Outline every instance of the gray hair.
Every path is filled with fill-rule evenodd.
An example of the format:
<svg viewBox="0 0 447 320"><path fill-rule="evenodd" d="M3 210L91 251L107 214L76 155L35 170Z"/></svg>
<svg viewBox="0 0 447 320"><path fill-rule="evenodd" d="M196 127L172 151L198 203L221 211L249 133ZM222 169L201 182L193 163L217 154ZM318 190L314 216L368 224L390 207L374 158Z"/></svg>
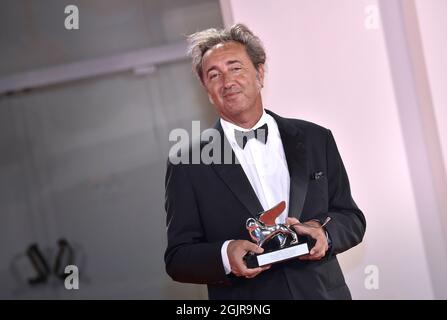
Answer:
<svg viewBox="0 0 447 320"><path fill-rule="evenodd" d="M188 53L192 58L192 66L198 78L203 82L202 67L202 60L205 53L217 44L234 41L243 45L255 68L258 69L259 65L265 63L266 59L266 54L260 39L256 36L243 24L236 24L228 28L219 30L214 28L208 29L189 35L187 39L189 44Z"/></svg>

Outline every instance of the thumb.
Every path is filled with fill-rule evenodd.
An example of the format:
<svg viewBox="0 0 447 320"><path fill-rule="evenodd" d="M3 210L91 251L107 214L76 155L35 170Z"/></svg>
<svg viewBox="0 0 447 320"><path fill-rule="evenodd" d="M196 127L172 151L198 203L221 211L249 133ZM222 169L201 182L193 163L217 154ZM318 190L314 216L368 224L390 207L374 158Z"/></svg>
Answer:
<svg viewBox="0 0 447 320"><path fill-rule="evenodd" d="M311 228L307 227L303 225L299 224L299 225L292 226L298 234L301 235L310 235L311 233Z"/></svg>
<svg viewBox="0 0 447 320"><path fill-rule="evenodd" d="M247 244L246 249L249 251L260 254L261 253L265 250L261 247L253 243L247 241Z"/></svg>
<svg viewBox="0 0 447 320"><path fill-rule="evenodd" d="M299 220L296 218L292 217L288 217L286 220L286 223L290 225L291 224L299 223Z"/></svg>

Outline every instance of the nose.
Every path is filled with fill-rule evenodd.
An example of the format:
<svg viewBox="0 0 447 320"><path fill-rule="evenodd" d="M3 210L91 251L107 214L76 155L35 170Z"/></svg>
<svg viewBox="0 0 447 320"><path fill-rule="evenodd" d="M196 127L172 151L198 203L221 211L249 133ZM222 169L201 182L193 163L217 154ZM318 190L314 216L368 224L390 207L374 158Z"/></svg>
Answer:
<svg viewBox="0 0 447 320"><path fill-rule="evenodd" d="M231 74L227 73L225 73L222 75L224 87L226 89L228 89L235 85L234 79Z"/></svg>

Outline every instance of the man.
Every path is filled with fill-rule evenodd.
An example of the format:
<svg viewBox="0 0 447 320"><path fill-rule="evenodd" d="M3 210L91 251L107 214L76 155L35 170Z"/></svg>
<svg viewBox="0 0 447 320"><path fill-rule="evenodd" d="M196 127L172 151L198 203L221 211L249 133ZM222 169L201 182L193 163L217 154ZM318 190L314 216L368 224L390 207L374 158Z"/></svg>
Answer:
<svg viewBox="0 0 447 320"><path fill-rule="evenodd" d="M237 24L226 30L209 29L189 36L194 69L221 117L214 126L221 135L223 143L231 146L234 163L168 164L166 176L166 200L168 244L165 255L166 270L175 281L208 284L209 299L351 299L350 293L335 255L356 245L362 241L366 225L365 218L352 199L347 175L331 132L315 124L300 120L283 118L263 108L261 93L263 85L266 56L260 40L244 25ZM305 224L294 226L296 233L314 238L316 243L308 255L264 267L248 269L242 258L249 252L260 253L264 250L251 241L245 226L247 219L286 200L287 208L278 218L277 223L293 224L299 221ZM216 141L200 143L202 149ZM328 216L332 219L325 227L321 227Z"/></svg>

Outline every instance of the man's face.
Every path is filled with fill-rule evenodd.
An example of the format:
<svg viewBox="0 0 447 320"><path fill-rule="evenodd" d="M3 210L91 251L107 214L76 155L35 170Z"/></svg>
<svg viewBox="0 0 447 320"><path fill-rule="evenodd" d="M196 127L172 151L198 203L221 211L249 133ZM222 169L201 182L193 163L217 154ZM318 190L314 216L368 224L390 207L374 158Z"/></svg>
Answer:
<svg viewBox="0 0 447 320"><path fill-rule="evenodd" d="M206 52L202 61L203 83L208 93L210 100L216 107L221 116L225 119L235 119L242 113L248 111L252 111L257 108L262 108L262 102L260 92L263 83L264 71L261 64L256 71L243 45L236 42L227 42L229 43L219 44Z"/></svg>

